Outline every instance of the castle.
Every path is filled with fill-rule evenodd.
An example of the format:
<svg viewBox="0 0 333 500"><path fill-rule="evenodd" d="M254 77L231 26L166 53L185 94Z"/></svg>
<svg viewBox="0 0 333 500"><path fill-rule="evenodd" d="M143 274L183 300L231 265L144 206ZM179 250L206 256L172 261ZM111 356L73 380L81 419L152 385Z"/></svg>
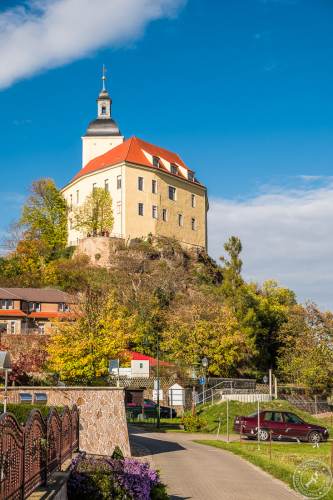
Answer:
<svg viewBox="0 0 333 500"><path fill-rule="evenodd" d="M174 238L185 246L207 249L207 222L208 200L206 187L197 180L195 174L177 154L134 137L125 140L112 116L112 100L107 89L105 72L103 69L102 89L97 99L97 119L91 121L82 140L82 168L62 190L69 207L68 225L69 245L75 246L88 235L77 230L73 224L74 208L83 203L94 187L102 187L110 192L113 201L114 225L110 236L130 240L150 235Z"/></svg>

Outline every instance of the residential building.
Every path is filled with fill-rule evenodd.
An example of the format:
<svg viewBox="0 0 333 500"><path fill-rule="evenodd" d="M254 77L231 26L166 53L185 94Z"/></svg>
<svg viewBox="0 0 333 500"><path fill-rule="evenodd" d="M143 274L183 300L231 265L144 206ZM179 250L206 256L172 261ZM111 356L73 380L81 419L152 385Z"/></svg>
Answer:
<svg viewBox="0 0 333 500"><path fill-rule="evenodd" d="M65 319L71 317L74 300L69 294L55 289L19 288L0 288L0 335L5 334L9 335L32 334L46 334L50 332L52 319Z"/></svg>
<svg viewBox="0 0 333 500"><path fill-rule="evenodd" d="M83 138L82 167L63 189L62 192L69 205L69 245L74 246L89 235L76 229L72 222L75 210L83 203L94 187L102 187L109 192L113 200L114 216L114 228L109 236L123 238L127 240L146 237L150 234L174 238L186 246L207 249L207 222L208 200L206 187L198 181L193 170L188 167L178 154L154 145L135 137L125 140L112 116L111 108L112 100L106 88L106 78L103 74L103 88L97 100L97 118L90 123Z"/></svg>

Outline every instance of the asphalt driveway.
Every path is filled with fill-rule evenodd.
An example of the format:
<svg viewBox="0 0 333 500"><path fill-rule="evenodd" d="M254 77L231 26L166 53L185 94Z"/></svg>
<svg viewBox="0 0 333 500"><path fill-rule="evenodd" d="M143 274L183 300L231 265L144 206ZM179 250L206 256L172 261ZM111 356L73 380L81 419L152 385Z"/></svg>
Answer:
<svg viewBox="0 0 333 500"><path fill-rule="evenodd" d="M275 479L246 461L226 451L194 443L192 439L198 439L198 435L192 435L180 433L150 433L135 427L130 429L130 438L134 456L146 457L155 467L161 471L162 480L168 485L168 490L172 499L215 500L293 500L301 498L281 482Z"/></svg>

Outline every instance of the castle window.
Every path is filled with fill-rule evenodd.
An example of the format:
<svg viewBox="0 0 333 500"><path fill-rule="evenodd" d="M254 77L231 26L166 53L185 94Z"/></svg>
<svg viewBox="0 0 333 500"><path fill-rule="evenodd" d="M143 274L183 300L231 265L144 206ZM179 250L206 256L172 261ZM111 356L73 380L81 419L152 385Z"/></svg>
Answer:
<svg viewBox="0 0 333 500"><path fill-rule="evenodd" d="M157 182L156 180L152 180L152 192L153 194L157 194Z"/></svg>
<svg viewBox="0 0 333 500"><path fill-rule="evenodd" d="M76 203L79 204L79 190L77 190L76 193Z"/></svg>
<svg viewBox="0 0 333 500"><path fill-rule="evenodd" d="M194 209L196 206L196 197L193 193L191 196L191 205Z"/></svg>
<svg viewBox="0 0 333 500"><path fill-rule="evenodd" d="M138 189L139 191L143 191L144 181L143 177L138 177Z"/></svg>
<svg viewBox="0 0 333 500"><path fill-rule="evenodd" d="M144 214L144 207L143 203L138 203L138 214L139 216L143 216Z"/></svg>
<svg viewBox="0 0 333 500"><path fill-rule="evenodd" d="M196 229L196 220L197 219L193 218L191 220L191 227L194 232Z"/></svg>
<svg viewBox="0 0 333 500"><path fill-rule="evenodd" d="M117 212L116 210L117 215L118 214L122 214L121 213L122 204L121 201L118 201L116 207Z"/></svg>
<svg viewBox="0 0 333 500"><path fill-rule="evenodd" d="M106 115L106 106L102 106L101 110L101 114L104 115Z"/></svg>
<svg viewBox="0 0 333 500"><path fill-rule="evenodd" d="M162 218L164 222L165 220L165 223L168 219L168 213L166 208L165 207L162 211Z"/></svg>
<svg viewBox="0 0 333 500"><path fill-rule="evenodd" d="M189 170L188 175L188 180L193 182L194 180L194 176L193 172L190 172Z"/></svg>
<svg viewBox="0 0 333 500"><path fill-rule="evenodd" d="M117 189L121 189L122 185L122 179L121 175L118 175L117 178Z"/></svg>
<svg viewBox="0 0 333 500"><path fill-rule="evenodd" d="M108 192L109 192L109 181L107 178L104 182L105 191Z"/></svg>
<svg viewBox="0 0 333 500"><path fill-rule="evenodd" d="M71 217L69 220L69 229L72 230L73 228L73 221Z"/></svg>
<svg viewBox="0 0 333 500"><path fill-rule="evenodd" d="M152 162L153 160L153 166L158 167L160 166L160 160L158 156L153 156Z"/></svg>
<svg viewBox="0 0 333 500"><path fill-rule="evenodd" d="M178 224L179 226L183 226L183 216L182 214L178 214Z"/></svg>
<svg viewBox="0 0 333 500"><path fill-rule="evenodd" d="M73 207L73 196L74 195L70 194L69 203L69 207L71 211Z"/></svg>
<svg viewBox="0 0 333 500"><path fill-rule="evenodd" d="M174 201L175 199L176 201L176 188L172 186L169 186L168 190L169 192L169 199Z"/></svg>
<svg viewBox="0 0 333 500"><path fill-rule="evenodd" d="M152 217L155 219L159 218L158 217L158 207L155 205L153 205L152 208Z"/></svg>
<svg viewBox="0 0 333 500"><path fill-rule="evenodd" d="M97 186L96 183L93 183L92 190L94 191L95 190Z"/></svg>
<svg viewBox="0 0 333 500"><path fill-rule="evenodd" d="M178 173L178 169L176 165L172 163L170 166L170 170L172 174L176 174Z"/></svg>

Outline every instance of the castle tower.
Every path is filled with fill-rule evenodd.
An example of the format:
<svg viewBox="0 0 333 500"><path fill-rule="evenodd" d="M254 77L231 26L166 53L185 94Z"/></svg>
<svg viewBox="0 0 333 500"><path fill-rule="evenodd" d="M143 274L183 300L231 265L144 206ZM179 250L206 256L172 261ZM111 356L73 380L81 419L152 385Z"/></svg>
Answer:
<svg viewBox="0 0 333 500"><path fill-rule="evenodd" d="M82 168L91 160L99 156L124 142L124 137L122 136L117 124L112 118L112 100L108 93L106 81L106 70L104 65L103 67L102 84L102 89L97 99L97 118L89 123L86 133L82 138Z"/></svg>

